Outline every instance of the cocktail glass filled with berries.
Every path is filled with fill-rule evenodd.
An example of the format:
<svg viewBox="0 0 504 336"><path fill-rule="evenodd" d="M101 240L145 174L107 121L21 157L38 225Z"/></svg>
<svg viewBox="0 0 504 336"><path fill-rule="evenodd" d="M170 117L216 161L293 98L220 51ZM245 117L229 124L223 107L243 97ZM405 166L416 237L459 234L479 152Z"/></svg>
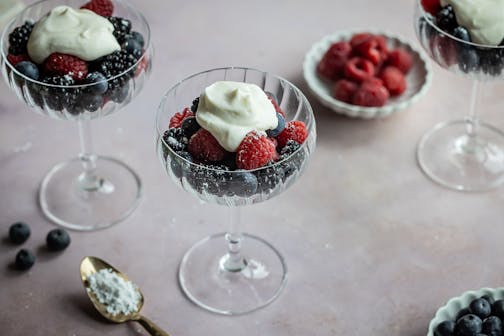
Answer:
<svg viewBox="0 0 504 336"><path fill-rule="evenodd" d="M62 226L78 230L92 230L107 227L120 221L130 214L138 203L141 193L140 179L132 169L122 162L113 158L96 155L93 150L90 129L90 120L108 115L126 106L141 89L150 71L152 49L148 24L142 14L122 0L92 0L88 2L76 0L43 0L25 9L5 28L1 40L1 68L5 80L18 97L37 112L57 119L72 120L78 123L81 151L78 157L55 165L43 179L39 193L39 201L43 212L49 219Z"/></svg>
<svg viewBox="0 0 504 336"><path fill-rule="evenodd" d="M425 134L420 141L417 152L418 161L423 171L436 182L453 189L472 191L483 191L497 186L504 182L504 133L495 127L481 121L476 109L480 88L483 82L504 79L504 2L498 1L422 0L418 0L415 12L414 23L418 39L431 58L444 69L473 80L473 87L468 116L462 119L439 124Z"/></svg>
<svg viewBox="0 0 504 336"><path fill-rule="evenodd" d="M240 207L265 201L282 192L292 185L303 172L314 148L316 139L315 122L310 104L300 90L284 79L262 71L245 68L223 68L206 71L187 78L170 89L161 102L157 117L158 142L157 149L163 166L176 184L203 201L227 206L229 211L229 231L207 237L195 244L184 256L179 269L179 281L184 292L192 301L204 308L217 313L232 315L253 311L270 303L278 296L286 281L287 268L283 257L272 245L263 239L240 231Z"/></svg>

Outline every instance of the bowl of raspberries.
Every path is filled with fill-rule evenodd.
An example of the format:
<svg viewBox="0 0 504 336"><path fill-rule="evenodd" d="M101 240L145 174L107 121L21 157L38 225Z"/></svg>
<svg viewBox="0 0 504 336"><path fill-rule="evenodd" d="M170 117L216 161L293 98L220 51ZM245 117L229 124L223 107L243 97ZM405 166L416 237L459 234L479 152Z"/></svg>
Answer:
<svg viewBox="0 0 504 336"><path fill-rule="evenodd" d="M427 336L496 336L503 335L504 307L504 288L483 288L478 290L468 291L457 297L451 299L442 307L437 310L434 318L430 322Z"/></svg>
<svg viewBox="0 0 504 336"><path fill-rule="evenodd" d="M423 95L429 87L431 79L431 72L429 64L422 52L418 50L401 37L382 32L364 31L343 31L328 35L313 45L306 55L303 64L303 74L310 91L317 97L321 104L338 113L353 117L358 117L366 119L384 117L398 111L406 109Z"/></svg>
<svg viewBox="0 0 504 336"><path fill-rule="evenodd" d="M59 0L45 0L29 6L12 21L5 29L1 40L1 68L4 78L19 98L40 113L59 119L91 119L110 114L128 103L140 91L151 68L151 57L150 30L147 22L141 13L122 0L71 0L63 2Z"/></svg>

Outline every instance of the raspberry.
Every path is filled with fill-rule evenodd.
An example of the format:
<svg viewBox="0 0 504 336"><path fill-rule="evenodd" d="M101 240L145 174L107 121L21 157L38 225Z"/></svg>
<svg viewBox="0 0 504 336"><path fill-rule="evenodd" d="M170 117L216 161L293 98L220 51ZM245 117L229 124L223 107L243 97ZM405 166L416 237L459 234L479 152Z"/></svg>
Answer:
<svg viewBox="0 0 504 336"><path fill-rule="evenodd" d="M351 44L352 49L356 48L361 44L366 41L372 38L373 36L372 34L368 33L359 33L353 35L350 41L350 46Z"/></svg>
<svg viewBox="0 0 504 336"><path fill-rule="evenodd" d="M355 53L365 58L370 61L375 65L380 65L387 58L388 50L386 40L383 36L377 35L368 38L364 41L356 45L354 49Z"/></svg>
<svg viewBox="0 0 504 336"><path fill-rule="evenodd" d="M29 61L29 57L25 54L18 55L8 54L7 57L8 62L13 66L15 66L19 63L23 61Z"/></svg>
<svg viewBox="0 0 504 336"><path fill-rule="evenodd" d="M429 13L433 15L436 15L441 8L441 5L440 0L421 0L421 4L424 10Z"/></svg>
<svg viewBox="0 0 504 336"><path fill-rule="evenodd" d="M282 132L278 135L277 139L279 147L283 149L289 140L295 140L298 144L302 144L307 138L308 134L305 123L301 121L297 121L292 121L288 122L286 126Z"/></svg>
<svg viewBox="0 0 504 336"><path fill-rule="evenodd" d="M196 160L208 162L206 161L214 162L223 160L227 154L226 150L222 147L211 133L201 127L189 140L188 149L189 152Z"/></svg>
<svg viewBox="0 0 504 336"><path fill-rule="evenodd" d="M345 79L341 79L336 82L333 88L333 94L335 98L339 100L347 103L351 103L352 102L352 98L354 94L357 90L358 86L356 83Z"/></svg>
<svg viewBox="0 0 504 336"><path fill-rule="evenodd" d="M429 41L429 48L432 52L431 57L438 62L441 66L445 67L449 67L457 62L457 52L455 43L453 39L445 35L440 33L436 33Z"/></svg>
<svg viewBox="0 0 504 336"><path fill-rule="evenodd" d="M142 72L147 71L148 71L149 67L149 61L147 55L144 55L143 57L138 64L137 69L136 67L134 76L135 78L139 76ZM144 53L144 51L141 52Z"/></svg>
<svg viewBox="0 0 504 336"><path fill-rule="evenodd" d="M389 93L385 87L379 84L375 81L365 81L359 88L354 95L352 103L355 105L366 106L370 107L373 106L383 106L387 101L389 97Z"/></svg>
<svg viewBox="0 0 504 336"><path fill-rule="evenodd" d="M264 135L260 135L255 132L250 132L241 142L237 150L236 160L237 168L249 170L259 168L270 162L278 159L278 154L276 151L276 147L273 141Z"/></svg>
<svg viewBox="0 0 504 336"><path fill-rule="evenodd" d="M402 71L405 75L409 71L412 65L413 60L411 54L406 50L402 48L398 48L389 52L387 62L387 64L395 67Z"/></svg>
<svg viewBox="0 0 504 336"><path fill-rule="evenodd" d="M406 81L404 75L398 68L391 66L387 66L381 71L380 77L383 81L384 85L389 92L391 96L396 96L401 94L405 91L406 87Z"/></svg>
<svg viewBox="0 0 504 336"><path fill-rule="evenodd" d="M63 76L68 75L72 77L76 81L82 80L87 76L88 70L87 63L79 58L71 55L58 53L52 53L44 62L43 67L46 73Z"/></svg>
<svg viewBox="0 0 504 336"><path fill-rule="evenodd" d="M183 112L178 112L173 115L170 120L169 127L170 128L176 128L181 127L182 121L187 118L190 117L194 116L194 113L188 108L184 108Z"/></svg>
<svg viewBox="0 0 504 336"><path fill-rule="evenodd" d="M102 16L110 16L113 14L114 6L111 0L92 0L79 8L83 9L87 9L92 11Z"/></svg>
<svg viewBox="0 0 504 336"><path fill-rule="evenodd" d="M346 78L353 80L360 83L373 76L374 76L375 70L373 63L366 59L359 57L354 57L348 61L345 65L345 74Z"/></svg>
<svg viewBox="0 0 504 336"><path fill-rule="evenodd" d="M344 41L343 41L332 44L326 52L321 60L317 66L317 71L319 75L323 77L331 80L335 80L342 75L344 68L345 64L350 56L352 49L349 42Z"/></svg>

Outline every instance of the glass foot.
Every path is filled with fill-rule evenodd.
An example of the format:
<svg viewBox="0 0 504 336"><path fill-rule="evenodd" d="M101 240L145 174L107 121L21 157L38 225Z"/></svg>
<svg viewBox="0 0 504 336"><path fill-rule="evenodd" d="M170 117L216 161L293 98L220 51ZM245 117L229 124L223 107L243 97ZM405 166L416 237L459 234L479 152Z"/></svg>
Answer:
<svg viewBox="0 0 504 336"><path fill-rule="evenodd" d="M480 123L477 130L477 137L466 135L466 120L457 120L449 122L438 124L421 138L417 150L418 163L425 174L436 182L451 189L467 191L485 191L496 187L504 182L504 133L495 127L486 124Z"/></svg>
<svg viewBox="0 0 504 336"><path fill-rule="evenodd" d="M81 160L77 158L58 164L51 169L42 181L39 193L39 202L44 215L53 222L68 229L88 231L106 228L121 221L131 214L138 204L141 196L141 184L140 179L134 171L122 162L112 158L98 156L96 162L96 173L98 177L96 188L84 187L83 167Z"/></svg>
<svg viewBox="0 0 504 336"><path fill-rule="evenodd" d="M184 256L179 269L179 281L182 289L189 299L199 306L213 312L228 315L238 315L254 311L267 305L277 298L286 283L287 275L287 268L283 256L270 244L260 238L243 233L242 252L247 266L239 271L228 271L225 266L226 260L226 244L225 233L210 236L196 243Z"/></svg>

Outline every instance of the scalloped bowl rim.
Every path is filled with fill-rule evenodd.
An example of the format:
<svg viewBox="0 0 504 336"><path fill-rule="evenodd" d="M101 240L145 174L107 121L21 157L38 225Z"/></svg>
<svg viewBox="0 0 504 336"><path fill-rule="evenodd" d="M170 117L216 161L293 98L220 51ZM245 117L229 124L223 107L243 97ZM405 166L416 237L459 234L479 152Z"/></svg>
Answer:
<svg viewBox="0 0 504 336"><path fill-rule="evenodd" d="M468 307L471 301L484 295L490 295L494 299L504 299L504 287L492 288L486 287L476 290L471 290L467 291L456 297L450 298L445 305L439 308L436 312L433 319L429 322L429 326L427 336L433 336L435 327L440 323L448 319L454 319L456 315L460 309Z"/></svg>
<svg viewBox="0 0 504 336"><path fill-rule="evenodd" d="M308 86L309 90L314 94L321 104L335 112L343 114L352 117L357 117L367 119L384 117L401 110L408 108L425 94L430 86L432 81L432 70L427 57L423 51L415 46L399 35L389 33L385 31L369 29L358 29L354 30L343 30L326 35L321 39L312 45L310 49L306 54L303 63L303 77ZM387 40L395 40L415 52L422 63L425 73L424 83L420 89L408 99L400 102L390 104L380 107L365 107L349 104L338 100L325 93L318 83L323 80L316 78L318 77L315 71L315 65L320 59L317 55L317 49L324 45L340 41L344 38L349 39L353 34L367 32L376 35L381 35L387 38Z"/></svg>

